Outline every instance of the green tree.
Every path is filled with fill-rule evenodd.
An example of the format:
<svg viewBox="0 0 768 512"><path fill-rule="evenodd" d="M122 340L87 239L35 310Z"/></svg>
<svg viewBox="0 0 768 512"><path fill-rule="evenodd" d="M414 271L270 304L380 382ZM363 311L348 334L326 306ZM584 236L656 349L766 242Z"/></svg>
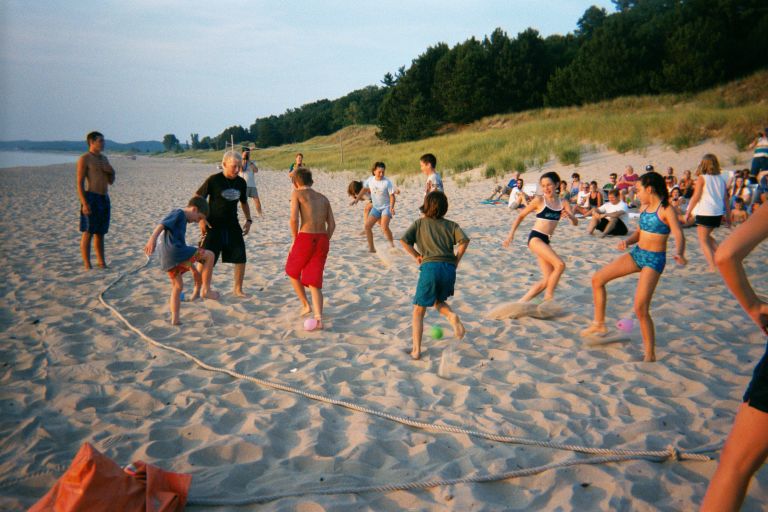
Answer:
<svg viewBox="0 0 768 512"><path fill-rule="evenodd" d="M171 151L176 149L180 144L178 138L173 134L166 134L163 139L162 143L166 151Z"/></svg>

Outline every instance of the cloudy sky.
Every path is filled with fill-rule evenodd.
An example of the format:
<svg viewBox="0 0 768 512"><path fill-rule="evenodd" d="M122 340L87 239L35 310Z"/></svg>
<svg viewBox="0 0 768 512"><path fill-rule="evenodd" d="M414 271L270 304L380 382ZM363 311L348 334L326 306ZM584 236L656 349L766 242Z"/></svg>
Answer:
<svg viewBox="0 0 768 512"><path fill-rule="evenodd" d="M0 0L0 140L78 140L94 128L115 141L159 140L170 132L183 141L192 133L214 136L230 125L250 126L257 117L280 113L318 99L335 98L367 85L379 84L384 74L406 65L429 46L443 41L451 46L472 36L480 38L501 26L511 37L531 26L545 35L573 32L580 16L592 4L614 11L610 0L518 0L340 1L332 0L282 1L112 0L90 1Z"/></svg>

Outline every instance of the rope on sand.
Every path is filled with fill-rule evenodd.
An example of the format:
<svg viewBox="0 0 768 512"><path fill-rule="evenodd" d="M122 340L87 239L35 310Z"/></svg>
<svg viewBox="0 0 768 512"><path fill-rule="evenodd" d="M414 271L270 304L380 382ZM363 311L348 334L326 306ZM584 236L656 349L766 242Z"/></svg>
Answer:
<svg viewBox="0 0 768 512"><path fill-rule="evenodd" d="M487 482L532 475L553 469L581 464L596 464L629 460L644 459L660 462L668 460L682 461L686 460L709 461L711 457L691 452L682 452L670 445L667 450L639 450L609 449L535 440L514 436L485 432L452 425L429 423L405 416L392 414L344 400L284 384L242 374L231 369L214 366L183 350L154 340L132 324L114 307L105 300L104 295L127 275L134 274L146 267L150 261L148 257L146 262L122 274L109 284L99 295L100 302L116 316L125 326L151 345L176 353L192 361L204 370L225 374L237 379L249 381L262 386L292 393L313 400L345 408L419 429L437 432L468 435L493 441L554 449L598 456L590 458L576 458L526 469L486 475L478 475L455 479L438 480L349 488L306 490L242 499L212 499L195 497L189 500L189 505L242 505L310 494L341 494L419 489L473 482Z"/></svg>

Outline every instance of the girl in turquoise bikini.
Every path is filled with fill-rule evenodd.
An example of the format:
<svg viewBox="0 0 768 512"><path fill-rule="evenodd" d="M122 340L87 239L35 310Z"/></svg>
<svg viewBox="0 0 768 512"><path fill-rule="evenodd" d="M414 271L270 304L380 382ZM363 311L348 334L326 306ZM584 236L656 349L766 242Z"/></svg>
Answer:
<svg viewBox="0 0 768 512"><path fill-rule="evenodd" d="M632 249L595 273L592 279L594 306L594 320L591 326L581 332L583 336L592 337L605 336L608 331L605 325L606 293L606 283L625 275L640 272L634 302L634 310L640 325L644 347L644 362L655 362L655 329L649 310L651 299L660 277L665 267L667 243L670 233L674 236L676 244L676 253L674 257L678 264L685 265L685 239L673 207L669 205L668 191L663 177L654 171L643 175L635 185L637 196L642 205L639 222L639 229L618 244L618 250L624 250L631 245L636 244Z"/></svg>

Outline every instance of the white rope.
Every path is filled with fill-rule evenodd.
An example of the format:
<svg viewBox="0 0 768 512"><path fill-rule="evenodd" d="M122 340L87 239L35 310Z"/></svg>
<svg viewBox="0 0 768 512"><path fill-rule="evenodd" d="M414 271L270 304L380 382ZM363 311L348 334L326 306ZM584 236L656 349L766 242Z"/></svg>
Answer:
<svg viewBox="0 0 768 512"><path fill-rule="evenodd" d="M487 475L479 475L457 479L418 482L354 488L346 488L308 491L304 490L280 494L229 501L194 498L188 504L244 504L270 501L280 498L310 494L337 494L402 490L424 488L462 483L492 481L531 475L559 467L565 467L578 464L595 464L636 459L646 459L661 462L668 460L683 460L710 461L711 457L691 452L682 452L670 445L667 450L639 450L609 449L535 440L514 436L485 432L457 426L429 423L405 416L392 414L344 400L337 399L320 393L305 390L288 385L242 374L231 369L214 366L181 349L156 341L134 326L115 308L105 300L104 295L127 275L135 273L146 267L150 261L148 257L146 262L119 276L106 287L99 295L100 302L125 324L127 328L152 345L178 354L192 361L205 370L226 374L234 378L249 381L263 386L296 394L306 398L342 407L395 422L415 428L432 431L466 435L500 442L547 448L601 456L587 459L574 459L516 471Z"/></svg>

